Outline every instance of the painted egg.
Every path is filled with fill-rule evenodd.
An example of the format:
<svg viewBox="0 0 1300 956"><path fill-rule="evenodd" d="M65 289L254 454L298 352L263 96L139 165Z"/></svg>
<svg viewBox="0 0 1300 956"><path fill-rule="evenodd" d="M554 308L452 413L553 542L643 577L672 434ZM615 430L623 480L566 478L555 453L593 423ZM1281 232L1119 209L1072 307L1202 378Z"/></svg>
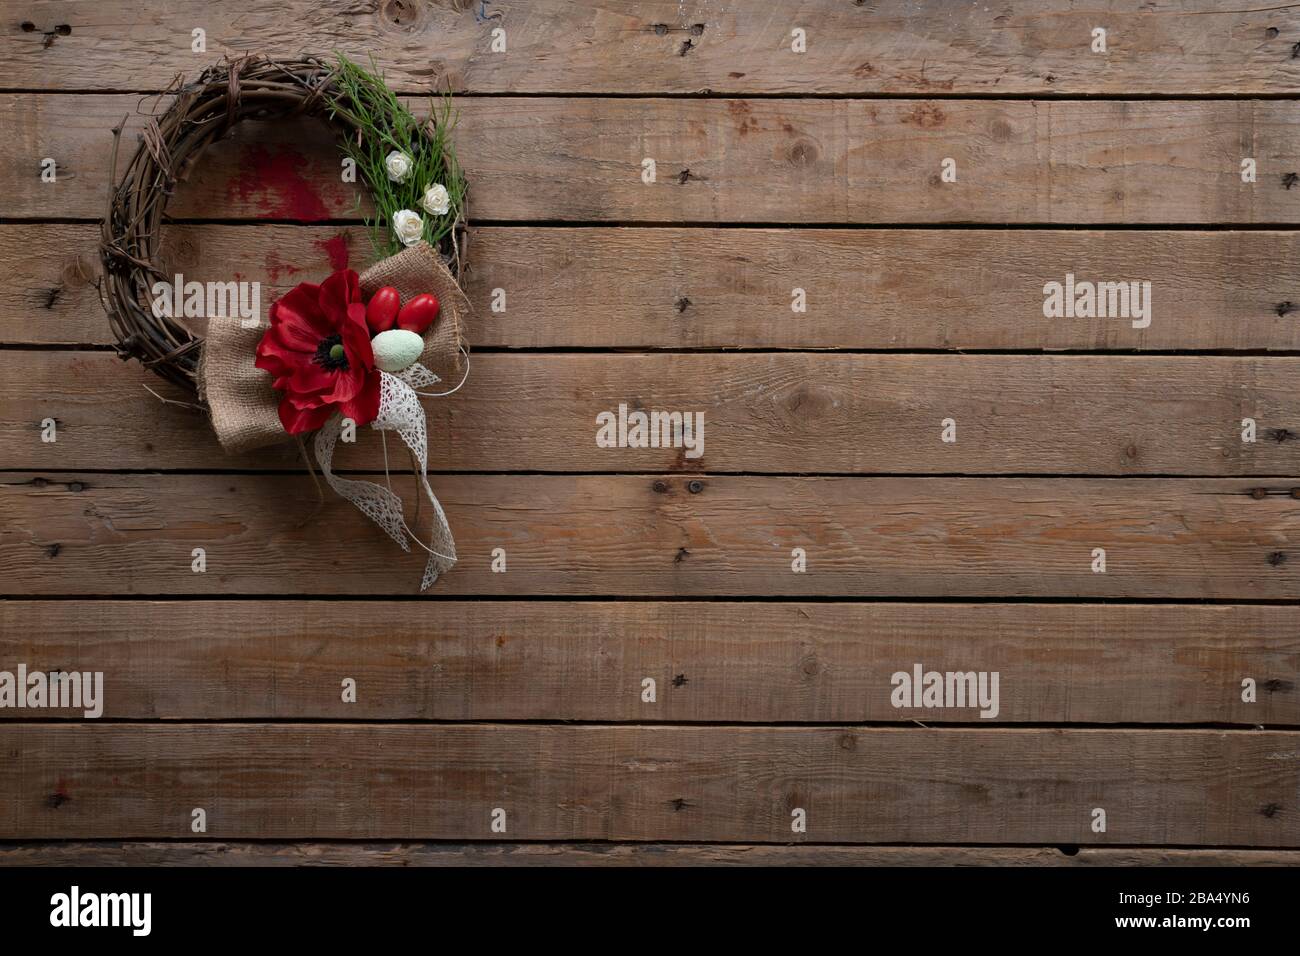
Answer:
<svg viewBox="0 0 1300 956"><path fill-rule="evenodd" d="M415 297L402 307L396 319L396 327L418 333L422 333L432 325L437 318L440 310L440 305L438 300L434 295L426 293Z"/></svg>
<svg viewBox="0 0 1300 956"><path fill-rule="evenodd" d="M373 335L390 329L395 326L400 307L400 296L397 289L389 285L376 291L372 296L366 307L366 321Z"/></svg>
<svg viewBox="0 0 1300 956"><path fill-rule="evenodd" d="M392 373L403 370L418 360L424 348L424 343L421 336L413 332L400 329L392 329L378 333L371 341L376 368Z"/></svg>

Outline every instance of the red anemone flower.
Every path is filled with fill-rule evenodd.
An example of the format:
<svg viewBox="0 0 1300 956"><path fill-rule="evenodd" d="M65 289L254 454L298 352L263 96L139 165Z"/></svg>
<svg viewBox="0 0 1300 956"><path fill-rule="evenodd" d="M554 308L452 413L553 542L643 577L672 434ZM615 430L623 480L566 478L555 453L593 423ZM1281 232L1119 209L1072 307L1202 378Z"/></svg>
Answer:
<svg viewBox="0 0 1300 956"><path fill-rule="evenodd" d="M299 434L320 428L336 411L360 425L373 421L378 413L380 394L380 373L376 370L357 272L347 269L336 271L319 285L303 282L270 306L270 326L257 346L255 366L272 374L274 388L283 393L279 407L280 420L288 434Z"/></svg>

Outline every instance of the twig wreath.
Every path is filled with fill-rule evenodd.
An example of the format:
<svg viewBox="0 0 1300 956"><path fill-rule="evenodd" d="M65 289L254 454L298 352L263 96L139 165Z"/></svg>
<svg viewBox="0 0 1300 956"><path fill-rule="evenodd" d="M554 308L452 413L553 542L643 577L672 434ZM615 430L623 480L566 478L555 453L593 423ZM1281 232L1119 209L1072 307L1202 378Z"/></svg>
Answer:
<svg viewBox="0 0 1300 956"><path fill-rule="evenodd" d="M296 438L310 466L302 436L313 432L316 457L327 482L409 551L408 537L429 553L422 590L455 562L454 542L446 518L428 483L426 419L419 398L445 396L462 386L469 370L462 334L468 303L457 282L464 268L466 185L448 138L453 121L449 96L421 122L376 75L340 56L332 66L312 57L285 62L251 56L210 67L195 81L178 87L169 108L146 122L139 146L118 182L117 161L123 124L115 128L108 211L102 225L103 300L122 358L136 358L153 372L191 392L206 411L224 450L237 453ZM304 282L270 305L267 319L208 314L207 335L199 335L167 301L172 279L160 265L160 234L168 198L205 150L244 119L273 120L297 116L317 117L333 128L373 198L375 248L389 254L361 274L341 268L318 284ZM389 486L338 477L330 471L335 444L366 423L376 430L396 432L410 450L422 489L433 506L433 532L427 545L407 527L400 499Z"/></svg>

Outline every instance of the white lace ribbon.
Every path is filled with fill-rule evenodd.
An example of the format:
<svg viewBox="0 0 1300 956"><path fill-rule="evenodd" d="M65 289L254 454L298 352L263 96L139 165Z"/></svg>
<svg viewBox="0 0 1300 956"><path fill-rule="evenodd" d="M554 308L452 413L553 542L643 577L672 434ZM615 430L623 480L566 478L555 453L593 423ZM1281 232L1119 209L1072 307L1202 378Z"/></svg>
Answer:
<svg viewBox="0 0 1300 956"><path fill-rule="evenodd" d="M402 501L391 489L385 443L385 477L390 487L367 481L342 478L334 475L331 470L335 448L342 429L342 417L336 414L316 433L315 452L326 481L334 491L349 501L378 525L406 551L410 551L408 537L429 553L420 591L430 588L440 573L447 571L456 563L455 543L444 512L427 479L427 425L425 413L415 389L437 383L439 378L421 364L417 363L396 374L381 372L381 389L378 416L370 425L376 430L396 432L413 455L419 467L419 480L433 510L431 537L426 546L405 523Z"/></svg>

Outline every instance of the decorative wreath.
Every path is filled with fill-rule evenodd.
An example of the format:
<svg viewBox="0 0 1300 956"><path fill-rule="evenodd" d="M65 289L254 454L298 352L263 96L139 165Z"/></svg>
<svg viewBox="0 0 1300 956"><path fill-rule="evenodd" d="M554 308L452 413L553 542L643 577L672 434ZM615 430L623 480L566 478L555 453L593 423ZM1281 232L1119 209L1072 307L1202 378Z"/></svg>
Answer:
<svg viewBox="0 0 1300 956"><path fill-rule="evenodd" d="M411 539L429 553L422 590L455 562L454 542L446 518L428 483L426 419L419 398L446 395L463 385L469 366L462 333L469 305L457 282L464 266L466 185L448 138L453 122L449 96L419 121L377 75L340 56L332 66L312 57L286 62L255 56L220 63L178 89L168 109L147 121L139 146L118 183L116 144L112 155L110 204L102 226L103 300L123 358L136 358L158 375L190 391L207 412L222 448L235 454L313 433L316 456L326 481L409 551ZM377 249L389 254L361 274L341 268L317 284L304 282L271 304L267 318L207 313L207 336L201 336L184 321L203 309L179 308L182 294L158 262L161 228L169 195L204 151L244 119L271 120L299 115L318 117L337 130L341 147L372 194L376 211L372 224ZM410 450L434 514L431 540L427 545L406 526L401 500L388 486L337 477L330 471L335 444L365 424L382 432L395 431Z"/></svg>

